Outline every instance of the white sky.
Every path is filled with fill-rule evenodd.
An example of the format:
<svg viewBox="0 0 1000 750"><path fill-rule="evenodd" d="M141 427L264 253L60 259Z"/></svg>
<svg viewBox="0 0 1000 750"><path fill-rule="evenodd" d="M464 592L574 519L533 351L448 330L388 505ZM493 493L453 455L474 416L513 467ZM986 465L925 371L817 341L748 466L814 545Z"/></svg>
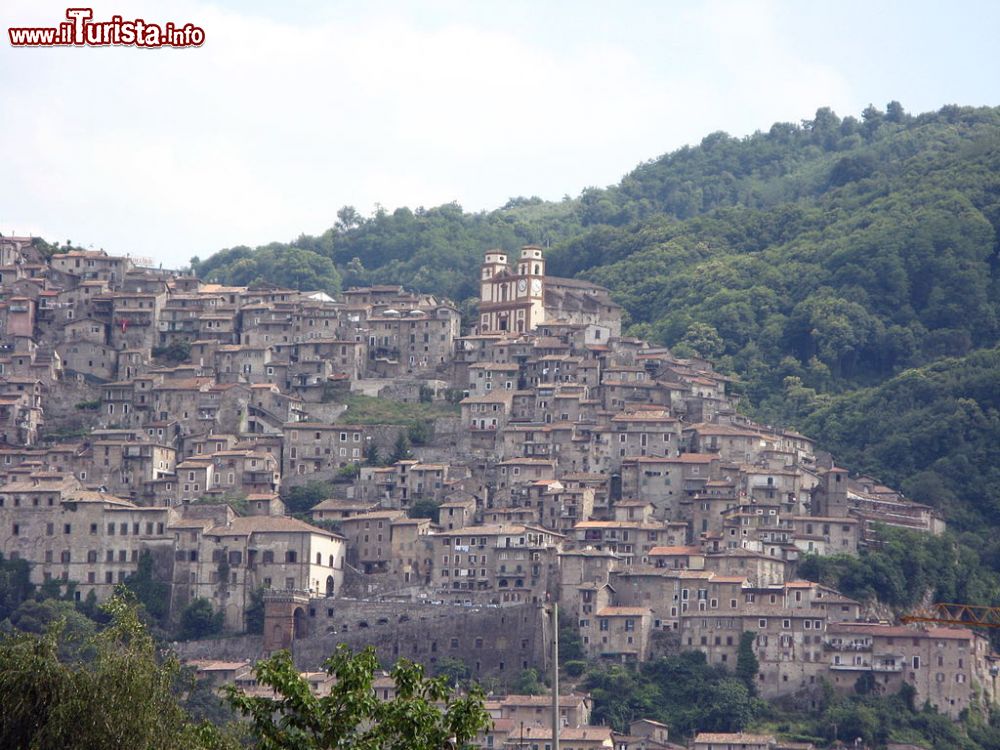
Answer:
<svg viewBox="0 0 1000 750"><path fill-rule="evenodd" d="M8 26L56 26L68 6L46 0L0 0L0 169L0 230L154 258L170 267L236 244L256 245L321 232L333 224L337 208L349 203L367 215L375 206L430 206L454 200L468 210L493 209L515 195L576 196L583 187L615 183L634 166L720 129L741 136L778 122L807 119L821 106L832 106L841 116L897 98L910 113L936 109L945 104L1000 105L1000 2L864 2L859 1L565 2L485 0L409 2L117 1L94 6L95 19L141 17L150 22L193 22L206 30L202 48L180 50L127 48L13 49L5 36Z"/></svg>

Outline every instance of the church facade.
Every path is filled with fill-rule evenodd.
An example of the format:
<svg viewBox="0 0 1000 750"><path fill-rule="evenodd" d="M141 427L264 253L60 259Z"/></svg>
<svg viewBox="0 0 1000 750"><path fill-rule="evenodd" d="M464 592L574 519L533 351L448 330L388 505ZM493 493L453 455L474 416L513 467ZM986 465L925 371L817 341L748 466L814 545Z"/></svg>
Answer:
<svg viewBox="0 0 1000 750"><path fill-rule="evenodd" d="M500 250L487 250L481 273L481 289L479 309L480 333L521 333L533 330L541 323L545 322L544 297L544 282L545 262L540 246L524 246L516 267L509 266L507 254Z"/></svg>
<svg viewBox="0 0 1000 750"><path fill-rule="evenodd" d="M590 282L546 276L544 255L541 247L529 245L523 247L515 265L510 262L507 253L498 249L487 250L481 269L478 334L518 334L532 331L544 323L560 323L607 326L615 336L620 335L621 323L621 308L611 300L609 290Z"/></svg>

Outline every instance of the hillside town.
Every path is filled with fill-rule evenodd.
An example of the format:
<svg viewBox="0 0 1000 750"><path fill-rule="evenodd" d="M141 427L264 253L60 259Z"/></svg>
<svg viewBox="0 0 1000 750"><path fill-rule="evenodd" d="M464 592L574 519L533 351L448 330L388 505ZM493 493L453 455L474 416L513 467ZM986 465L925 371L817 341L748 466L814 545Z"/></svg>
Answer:
<svg viewBox="0 0 1000 750"><path fill-rule="evenodd" d="M0 549L5 559L28 560L33 584L64 586L78 600L104 601L145 563L168 590L170 619L201 599L221 614L226 638L178 644L178 651L212 682L253 688L253 660L286 647L322 691L326 675L314 672L337 644L374 645L386 665L402 655L432 667L445 659L463 661L472 676L510 687L521 671L550 668L549 615L553 603L572 624L586 659L631 664L684 650L702 651L709 663L735 668L744 634L752 633L758 695L815 706L823 686L850 692L862 678L889 692L910 684L918 705L928 703L950 717L997 699L1000 660L984 636L966 628L900 625L829 587L800 577L799 562L811 555L854 555L879 541L886 525L939 535L946 525L936 511L867 476L853 476L805 435L752 421L738 411L742 385L710 364L623 334L623 311L598 284L548 275L543 247L483 251L478 308L467 320L453 301L391 285L349 289L338 295L261 286L225 286L91 249L43 254L30 237L1 237L0 247ZM562 750L675 748L667 727L650 719L633 721L627 735L591 723L588 694L560 694ZM548 697L499 692L486 704L494 720L480 747L543 750L552 744ZM766 735L700 733L694 750L804 748ZM404 417L380 422L364 410L374 401ZM263 602L263 628L249 633L248 612ZM304 510L290 503L325 488Z"/></svg>

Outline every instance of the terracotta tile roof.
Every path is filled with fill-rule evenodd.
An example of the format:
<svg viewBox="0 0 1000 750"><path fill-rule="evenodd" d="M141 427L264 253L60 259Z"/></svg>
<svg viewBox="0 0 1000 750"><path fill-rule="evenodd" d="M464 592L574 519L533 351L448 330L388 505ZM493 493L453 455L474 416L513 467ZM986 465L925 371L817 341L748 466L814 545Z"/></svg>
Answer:
<svg viewBox="0 0 1000 750"><path fill-rule="evenodd" d="M635 607L609 606L597 611L596 615L599 617L614 617L618 616L627 617L638 617L646 615L650 615L651 611L649 608Z"/></svg>
<svg viewBox="0 0 1000 750"><path fill-rule="evenodd" d="M250 516L246 517L235 517L228 525L214 526L205 533L210 535L223 536L246 536L256 533L284 533L305 532L342 538L339 534L323 529L293 518L280 516Z"/></svg>
<svg viewBox="0 0 1000 750"><path fill-rule="evenodd" d="M673 556L696 555L703 554L699 546L659 546L653 548L648 552L649 556Z"/></svg>
<svg viewBox="0 0 1000 750"><path fill-rule="evenodd" d="M737 733L710 733L700 732L695 737L694 742L703 744L712 743L749 744L760 744L775 743L775 738L771 735L762 735L745 733L741 732Z"/></svg>

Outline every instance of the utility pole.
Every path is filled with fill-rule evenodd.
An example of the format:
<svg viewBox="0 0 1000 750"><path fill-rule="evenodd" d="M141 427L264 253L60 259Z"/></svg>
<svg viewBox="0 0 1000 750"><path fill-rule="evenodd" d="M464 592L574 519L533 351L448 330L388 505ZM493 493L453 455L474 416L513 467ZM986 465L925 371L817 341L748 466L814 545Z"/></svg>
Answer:
<svg viewBox="0 0 1000 750"><path fill-rule="evenodd" d="M552 750L560 750L559 734L561 725L559 707L559 653L558 630L558 604L553 602L551 611L552 625L552 729L553 736L552 741Z"/></svg>

